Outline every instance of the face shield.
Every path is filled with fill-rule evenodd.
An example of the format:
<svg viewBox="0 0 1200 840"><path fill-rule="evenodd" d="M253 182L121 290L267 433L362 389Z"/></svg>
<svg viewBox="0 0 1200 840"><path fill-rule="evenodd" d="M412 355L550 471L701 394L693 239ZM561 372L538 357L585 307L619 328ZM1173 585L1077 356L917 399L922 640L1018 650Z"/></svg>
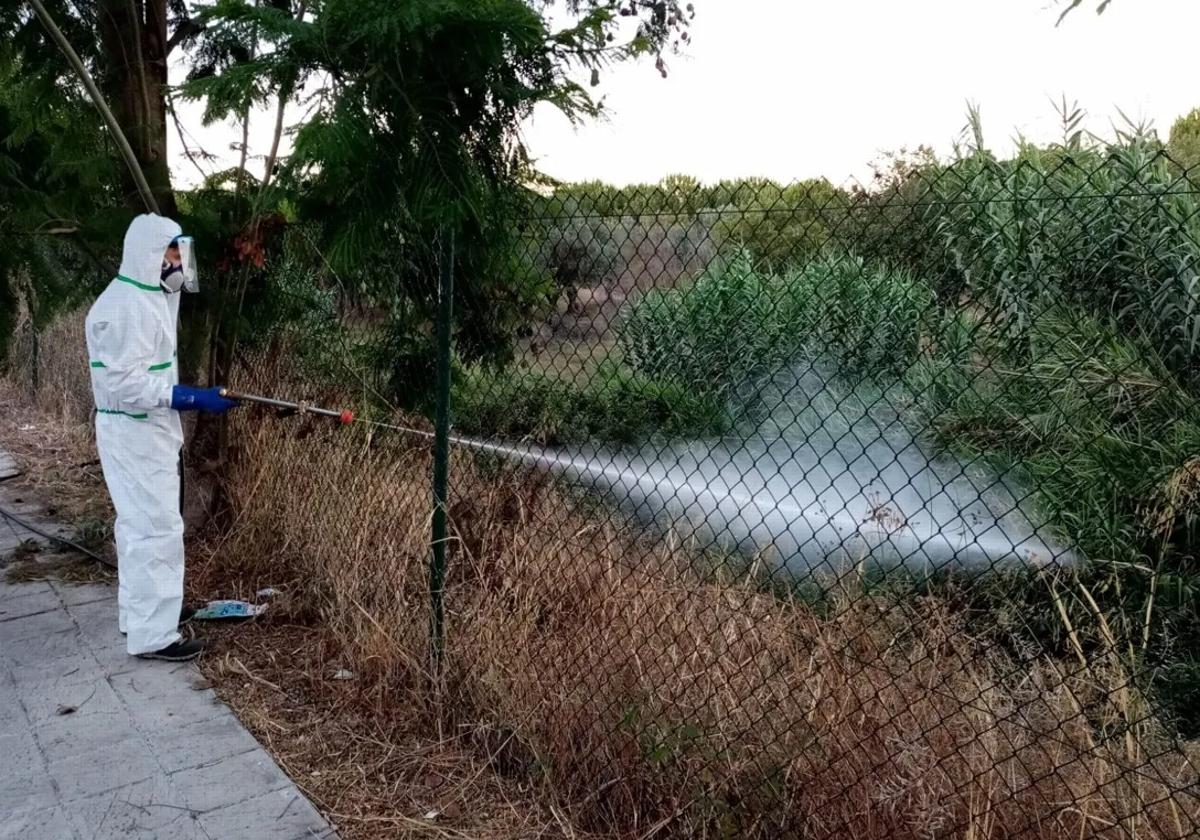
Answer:
<svg viewBox="0 0 1200 840"><path fill-rule="evenodd" d="M183 291L194 293L199 291L198 277L193 237L180 236L172 241L170 247L178 250L180 259L178 265L165 259L160 279L162 287L169 293L177 293Z"/></svg>
<svg viewBox="0 0 1200 840"><path fill-rule="evenodd" d="M194 294L200 292L197 264L193 238L189 236L180 236L174 241L179 250L181 260L182 290Z"/></svg>

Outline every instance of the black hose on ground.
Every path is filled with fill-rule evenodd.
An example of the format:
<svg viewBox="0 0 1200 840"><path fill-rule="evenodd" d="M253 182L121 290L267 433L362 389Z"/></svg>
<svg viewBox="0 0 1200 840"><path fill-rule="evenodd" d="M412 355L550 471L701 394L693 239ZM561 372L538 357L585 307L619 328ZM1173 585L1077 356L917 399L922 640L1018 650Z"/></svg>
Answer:
<svg viewBox="0 0 1200 840"><path fill-rule="evenodd" d="M77 551L105 566L113 569L117 568L116 564L85 548L72 541L45 531L12 513L0 507L0 516L37 535Z"/></svg>

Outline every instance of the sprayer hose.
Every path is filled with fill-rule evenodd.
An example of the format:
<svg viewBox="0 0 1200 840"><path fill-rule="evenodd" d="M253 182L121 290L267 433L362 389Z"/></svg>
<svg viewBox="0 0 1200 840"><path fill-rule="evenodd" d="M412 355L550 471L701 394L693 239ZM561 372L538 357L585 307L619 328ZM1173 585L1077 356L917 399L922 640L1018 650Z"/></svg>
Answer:
<svg viewBox="0 0 1200 840"><path fill-rule="evenodd" d="M85 548L72 541L45 531L24 519L0 507L0 516L37 535L72 549L112 569L117 569L116 564Z"/></svg>

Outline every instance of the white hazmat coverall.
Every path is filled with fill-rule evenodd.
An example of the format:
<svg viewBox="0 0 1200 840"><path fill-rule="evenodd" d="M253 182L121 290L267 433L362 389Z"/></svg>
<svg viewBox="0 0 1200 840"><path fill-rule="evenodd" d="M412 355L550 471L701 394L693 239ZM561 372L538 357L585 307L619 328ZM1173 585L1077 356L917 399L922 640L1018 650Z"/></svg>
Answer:
<svg viewBox="0 0 1200 840"><path fill-rule="evenodd" d="M177 222L148 213L133 220L126 234L120 273L99 296L86 317L86 337L96 409L97 444L103 472L116 512L115 535L118 559L120 630L127 633L127 652L132 655L158 651L179 640L178 624L183 600L184 555L180 463L183 434L179 413L171 409L172 389L178 382L176 350L179 295L166 293L159 283L164 253L181 229Z"/></svg>

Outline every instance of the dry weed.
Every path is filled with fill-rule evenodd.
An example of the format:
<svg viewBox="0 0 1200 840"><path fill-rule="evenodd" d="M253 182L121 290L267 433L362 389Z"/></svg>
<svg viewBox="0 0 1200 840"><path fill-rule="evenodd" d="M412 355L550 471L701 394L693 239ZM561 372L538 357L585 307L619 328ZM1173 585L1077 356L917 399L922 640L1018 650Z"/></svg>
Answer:
<svg viewBox="0 0 1200 840"><path fill-rule="evenodd" d="M29 550L14 552L4 570L4 579L10 583L25 583L50 580L75 584L115 583L116 575L114 570L91 559L74 552L64 552L52 551L46 554L36 545Z"/></svg>
<svg viewBox="0 0 1200 840"><path fill-rule="evenodd" d="M57 419L67 425L84 423L90 419L93 406L88 360L84 334L85 307L56 319L35 332L32 327L23 308L19 314L8 362L8 377L10 386L29 396L44 415Z"/></svg>
<svg viewBox="0 0 1200 840"><path fill-rule="evenodd" d="M78 525L88 526L111 522L112 512L95 449L94 432L89 422L69 419L75 409L59 411L49 410L30 403L27 392L13 380L0 378L0 444L13 455L23 472L19 482L33 495L52 505L54 517Z"/></svg>
<svg viewBox="0 0 1200 840"><path fill-rule="evenodd" d="M384 838L506 840L517 838L586 838L540 800L532 785L500 778L466 739L413 725L418 720L399 706L389 715L376 715L362 703L362 679L332 680L344 655L322 627L296 625L274 618L269 624L212 631L221 653L202 659L201 667L222 697L304 792L320 806L345 840L380 840Z"/></svg>

